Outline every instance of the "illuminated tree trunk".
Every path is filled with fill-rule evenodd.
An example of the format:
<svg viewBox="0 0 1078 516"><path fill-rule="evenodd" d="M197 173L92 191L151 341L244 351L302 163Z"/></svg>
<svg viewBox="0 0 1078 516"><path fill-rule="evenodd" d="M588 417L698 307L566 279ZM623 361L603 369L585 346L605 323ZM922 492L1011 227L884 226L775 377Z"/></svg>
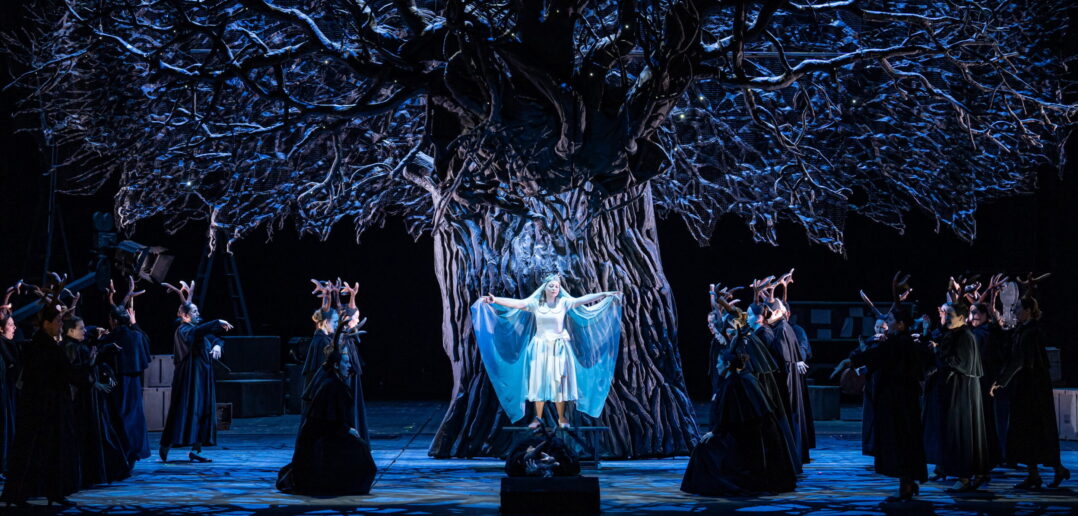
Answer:
<svg viewBox="0 0 1078 516"><path fill-rule="evenodd" d="M571 295L618 289L624 293L623 334L613 385L600 420L593 422L612 428L602 439L607 458L662 457L687 454L698 438L692 407L686 391L677 342L676 314L671 291L662 269L650 189L645 186L639 198L594 220L587 233L574 233L570 226L583 206L571 204L562 224L552 217L539 221L501 214L475 219L453 221L435 232L435 265L443 300L443 345L453 366L454 387L450 405L428 453L435 457L501 456L507 449L512 437L500 427L510 424L488 379L471 331L469 306L484 293L521 298L536 290L544 273L559 270Z"/></svg>

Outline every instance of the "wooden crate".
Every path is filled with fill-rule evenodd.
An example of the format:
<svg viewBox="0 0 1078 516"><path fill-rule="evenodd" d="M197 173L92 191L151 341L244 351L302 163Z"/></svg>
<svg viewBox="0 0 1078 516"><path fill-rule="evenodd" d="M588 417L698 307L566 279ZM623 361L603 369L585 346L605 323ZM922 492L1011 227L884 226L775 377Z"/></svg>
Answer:
<svg viewBox="0 0 1078 516"><path fill-rule="evenodd" d="M147 430L152 431L161 431L164 427L170 405L171 395L171 387L143 387L143 397L144 411L147 423Z"/></svg>
<svg viewBox="0 0 1078 516"><path fill-rule="evenodd" d="M169 354L167 355L151 355L151 360L149 365L143 374L143 387L171 387L174 374L174 368L173 355Z"/></svg>
<svg viewBox="0 0 1078 516"><path fill-rule="evenodd" d="M230 430L233 414L232 407L232 403L216 403L216 410L217 430Z"/></svg>
<svg viewBox="0 0 1078 516"><path fill-rule="evenodd" d="M1078 440L1078 389L1074 388L1068 388L1064 389L1053 389L1057 427L1060 439L1069 440Z"/></svg>

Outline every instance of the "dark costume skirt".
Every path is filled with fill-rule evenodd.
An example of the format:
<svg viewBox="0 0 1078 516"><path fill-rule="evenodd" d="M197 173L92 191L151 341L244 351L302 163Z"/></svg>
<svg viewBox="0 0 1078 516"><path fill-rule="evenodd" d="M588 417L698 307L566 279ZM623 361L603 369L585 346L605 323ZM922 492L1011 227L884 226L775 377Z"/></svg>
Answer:
<svg viewBox="0 0 1078 516"><path fill-rule="evenodd" d="M353 415L353 400L348 386L328 367L319 370L315 375L305 396L309 401L297 438L292 461L279 471L276 488L284 493L315 495L345 495L368 494L373 483L377 471L368 442L352 431Z"/></svg>

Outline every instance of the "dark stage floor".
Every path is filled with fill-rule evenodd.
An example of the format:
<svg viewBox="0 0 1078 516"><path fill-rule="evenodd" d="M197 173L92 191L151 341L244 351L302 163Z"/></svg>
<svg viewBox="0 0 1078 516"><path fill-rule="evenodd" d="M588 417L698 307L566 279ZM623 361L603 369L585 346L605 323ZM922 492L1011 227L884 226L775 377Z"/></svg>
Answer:
<svg viewBox="0 0 1078 516"><path fill-rule="evenodd" d="M162 464L155 457L139 463L128 481L77 493L73 498L81 507L65 511L116 514L152 513L221 514L496 514L499 506L499 478L503 476L503 461L491 459L461 460L433 460L425 453L445 407L441 402L370 403L374 452L380 471L371 495L360 497L317 498L282 494L273 488L278 468L290 461L299 416L235 420L231 430L219 433L219 447L206 450L212 464L192 464L185 460ZM870 460L860 455L859 407L843 407L843 421L817 421L819 443L795 493L749 499L721 499L687 495L678 490L687 459L607 461L596 471L585 472L600 477L603 513L644 513L727 512L805 514L904 514L913 513L963 514L978 513L1073 514L1078 510L1078 481L1063 484L1068 489L1021 492L1009 488L1021 479L1018 471L998 469L991 484L976 493L955 496L942 491L947 485L930 483L922 487L922 502L881 505L881 500L895 491L895 481L872 474ZM1078 442L1063 441L1064 463L1078 474ZM186 458L184 450L174 450L173 458Z"/></svg>

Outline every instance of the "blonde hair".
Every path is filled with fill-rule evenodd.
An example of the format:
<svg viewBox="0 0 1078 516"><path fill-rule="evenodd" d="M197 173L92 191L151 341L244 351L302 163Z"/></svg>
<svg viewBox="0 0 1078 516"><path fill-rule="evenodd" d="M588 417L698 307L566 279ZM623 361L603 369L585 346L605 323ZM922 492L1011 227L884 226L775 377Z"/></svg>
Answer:
<svg viewBox="0 0 1078 516"><path fill-rule="evenodd" d="M316 324L316 328L327 333L332 333L336 328L339 318L337 312L332 310L325 311L317 310L312 315L311 319Z"/></svg>

